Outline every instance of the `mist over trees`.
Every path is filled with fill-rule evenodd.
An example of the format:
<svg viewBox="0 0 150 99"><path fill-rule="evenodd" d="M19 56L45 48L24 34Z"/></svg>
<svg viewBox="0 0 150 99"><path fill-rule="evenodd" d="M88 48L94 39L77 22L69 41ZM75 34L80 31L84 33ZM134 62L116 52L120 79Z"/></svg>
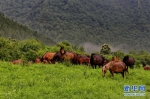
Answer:
<svg viewBox="0 0 150 99"><path fill-rule="evenodd" d="M42 35L50 38L56 42L58 42L66 40L72 44L78 44L76 45L82 44L88 42L93 43L91 44L101 45L105 43L115 47L116 46L121 46L122 49L128 51L133 50L137 51L144 50L150 52L150 44L149 40L150 36L150 22L149 18L150 14L150 0L60 0L20 0L16 1L8 0L4 0L6 1L1 1L0 6L0 11L7 15L10 18L20 23L27 25L31 29Z"/></svg>

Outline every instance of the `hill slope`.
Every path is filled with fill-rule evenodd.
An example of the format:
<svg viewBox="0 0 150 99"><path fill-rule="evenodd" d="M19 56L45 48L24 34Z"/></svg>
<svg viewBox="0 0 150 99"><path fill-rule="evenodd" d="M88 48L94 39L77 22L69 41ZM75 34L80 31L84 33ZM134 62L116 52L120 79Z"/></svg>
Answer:
<svg viewBox="0 0 150 99"><path fill-rule="evenodd" d="M14 39L21 40L35 38L33 39L37 39L42 42L46 44L51 45L55 44L55 42L49 38L44 37L43 35L39 34L35 31L30 30L27 26L22 26L24 25L19 24L16 22L12 20L11 20L3 15L4 14L0 13L0 36L2 36L6 38L9 38L7 37Z"/></svg>
<svg viewBox="0 0 150 99"><path fill-rule="evenodd" d="M1 6L0 11L4 13L8 16L26 25L42 34L51 38L56 42L60 41L67 40L72 43L77 44L81 44L86 42L90 42L96 44L100 44L107 43L113 46L121 46L122 50L145 50L150 52L150 44L149 40L150 36L150 22L149 18L150 14L150 1L146 0L81 0L83 1L77 0L39 0L20 0L16 2L11 0L4 0L6 1L1 1L0 6Z"/></svg>

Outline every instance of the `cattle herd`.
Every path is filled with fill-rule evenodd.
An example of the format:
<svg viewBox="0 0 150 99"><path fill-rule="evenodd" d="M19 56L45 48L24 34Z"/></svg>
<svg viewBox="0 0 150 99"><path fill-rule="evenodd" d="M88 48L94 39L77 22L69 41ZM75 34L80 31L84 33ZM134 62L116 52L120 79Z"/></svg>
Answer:
<svg viewBox="0 0 150 99"><path fill-rule="evenodd" d="M99 69L102 65L102 74L104 77L106 72L108 69L113 77L115 75L112 73L121 73L122 75L122 77L124 77L124 73L127 72L128 72L128 67L132 68L133 69L135 61L132 57L126 56L124 56L123 60L121 60L117 57L112 57L112 59L110 61L101 55L100 54L96 54L92 53L91 56L85 55L75 54L77 53L66 51L65 52L64 47L61 47L59 51L55 53L50 52L46 52L42 57L37 57L34 61L33 63L44 63L55 64L57 62L69 61L73 64L81 64L79 65L85 64L92 67L94 69L96 69L96 66L99 66ZM21 59L16 60L10 61L14 64L19 64L23 62ZM144 62L143 64L142 62L144 70L150 70L150 66L146 66Z"/></svg>

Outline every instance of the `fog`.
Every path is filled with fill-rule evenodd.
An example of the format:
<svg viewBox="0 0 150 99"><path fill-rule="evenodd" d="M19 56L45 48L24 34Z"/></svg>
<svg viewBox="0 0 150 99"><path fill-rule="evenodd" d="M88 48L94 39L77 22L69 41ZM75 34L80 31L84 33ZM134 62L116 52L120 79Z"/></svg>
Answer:
<svg viewBox="0 0 150 99"><path fill-rule="evenodd" d="M102 45L98 45L88 42L82 44L79 46L82 46L88 54L95 53L93 52L98 52L99 53ZM123 52L127 52L126 48L125 50L126 45L124 44L119 45L115 46L111 46L109 43L111 50L111 52L115 52L119 50Z"/></svg>

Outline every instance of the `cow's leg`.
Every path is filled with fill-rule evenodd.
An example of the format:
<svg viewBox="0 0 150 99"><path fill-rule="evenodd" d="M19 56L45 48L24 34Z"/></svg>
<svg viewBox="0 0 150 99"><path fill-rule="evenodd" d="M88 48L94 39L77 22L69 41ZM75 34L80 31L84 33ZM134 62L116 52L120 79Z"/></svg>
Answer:
<svg viewBox="0 0 150 99"><path fill-rule="evenodd" d="M98 65L99 67L100 69L100 65Z"/></svg>
<svg viewBox="0 0 150 99"><path fill-rule="evenodd" d="M128 65L126 70L129 74L128 69Z"/></svg>
<svg viewBox="0 0 150 99"><path fill-rule="evenodd" d="M109 70L111 74L112 77L114 77L114 72L110 70Z"/></svg>
<svg viewBox="0 0 150 99"><path fill-rule="evenodd" d="M88 64L89 67L91 65L89 61Z"/></svg>
<svg viewBox="0 0 150 99"><path fill-rule="evenodd" d="M94 65L94 66L96 70L96 65Z"/></svg>
<svg viewBox="0 0 150 99"><path fill-rule="evenodd" d="M82 65L82 62L80 60L80 65Z"/></svg>
<svg viewBox="0 0 150 99"><path fill-rule="evenodd" d="M123 78L124 78L124 71L121 73Z"/></svg>

